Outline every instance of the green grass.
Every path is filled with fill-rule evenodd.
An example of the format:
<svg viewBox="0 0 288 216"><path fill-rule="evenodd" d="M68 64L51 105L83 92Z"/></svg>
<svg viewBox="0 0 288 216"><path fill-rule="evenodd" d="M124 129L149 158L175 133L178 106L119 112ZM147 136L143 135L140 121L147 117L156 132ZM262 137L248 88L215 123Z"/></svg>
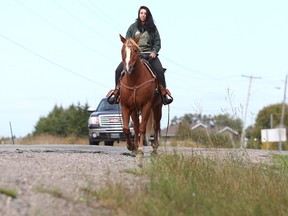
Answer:
<svg viewBox="0 0 288 216"><path fill-rule="evenodd" d="M17 191L13 189L5 188L0 188L0 193L13 198L17 198Z"/></svg>
<svg viewBox="0 0 288 216"><path fill-rule="evenodd" d="M58 188L48 189L41 186L40 186L35 189L35 190L40 193L45 193L55 197L62 198L64 198L64 195L63 194Z"/></svg>
<svg viewBox="0 0 288 216"><path fill-rule="evenodd" d="M97 196L105 205L113 211L115 215L161 215L173 216L208 215L237 215L241 216L250 215L288 215L287 202L288 204L288 189L287 166L280 166L277 158L275 165L261 164L249 164L243 160L240 156L232 155L224 159L203 157L202 155L195 155L185 156L176 153L172 154L164 154L152 159L150 165L144 167L142 172L135 172L136 176L141 173L151 181L140 181L137 187L129 190L124 184L114 184L110 182L105 189L97 192L93 191L93 196ZM285 162L281 162L285 164L288 159L285 156Z"/></svg>
<svg viewBox="0 0 288 216"><path fill-rule="evenodd" d="M288 155L273 154L274 164L275 167L273 167L284 175L286 175L288 178Z"/></svg>

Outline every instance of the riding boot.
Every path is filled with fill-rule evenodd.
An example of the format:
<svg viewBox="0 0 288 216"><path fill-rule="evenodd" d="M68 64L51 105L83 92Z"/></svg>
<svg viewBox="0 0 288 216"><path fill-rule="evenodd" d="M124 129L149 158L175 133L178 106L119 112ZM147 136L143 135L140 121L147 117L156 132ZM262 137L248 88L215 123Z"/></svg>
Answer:
<svg viewBox="0 0 288 216"><path fill-rule="evenodd" d="M118 104L120 99L120 90L118 85L117 85L114 90L110 90L107 94L106 96L107 98L107 102L110 104Z"/></svg>
<svg viewBox="0 0 288 216"><path fill-rule="evenodd" d="M162 86L160 86L161 96L162 101L164 105L167 105L173 102L173 97L171 95L170 91Z"/></svg>

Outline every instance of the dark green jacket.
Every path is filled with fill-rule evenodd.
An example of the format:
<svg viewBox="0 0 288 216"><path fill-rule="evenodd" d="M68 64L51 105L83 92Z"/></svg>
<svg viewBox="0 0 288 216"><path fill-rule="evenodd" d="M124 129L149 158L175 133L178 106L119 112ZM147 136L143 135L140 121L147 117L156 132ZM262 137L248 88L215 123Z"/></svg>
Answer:
<svg viewBox="0 0 288 216"><path fill-rule="evenodd" d="M152 33L153 32L149 33L150 36L151 52L158 54L161 48L161 40L160 35L157 28L156 27L156 31ZM135 33L136 33L138 29L137 28L137 24L136 22L132 24L131 24L127 31L126 35L126 39L130 38L135 39Z"/></svg>

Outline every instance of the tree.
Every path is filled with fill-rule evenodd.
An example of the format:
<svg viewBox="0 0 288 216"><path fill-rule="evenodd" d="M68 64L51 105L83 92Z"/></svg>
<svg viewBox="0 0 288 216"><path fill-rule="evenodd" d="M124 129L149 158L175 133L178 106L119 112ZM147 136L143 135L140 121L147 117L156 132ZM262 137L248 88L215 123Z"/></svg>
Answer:
<svg viewBox="0 0 288 216"><path fill-rule="evenodd" d="M68 107L68 109L63 109L63 107L55 105L52 111L45 117L41 117L37 123L35 127L35 132L34 130L33 135L46 134L61 136L75 135L76 136L85 136L88 134L87 121L89 116L88 109L89 107L87 103L83 106L78 103L77 107L73 104Z"/></svg>
<svg viewBox="0 0 288 216"><path fill-rule="evenodd" d="M281 119L282 109L282 104L278 103L279 104L275 104L264 107L262 110L260 110L256 118L255 125L253 129L251 130L249 135L260 140L261 136L261 129L268 129L272 127L279 127ZM284 126L286 121L287 124L288 116L288 112L285 112L284 121ZM273 117L272 126L271 124L271 115L273 115ZM287 106L286 104L285 110L287 110ZM285 126L286 128L288 127L286 126Z"/></svg>
<svg viewBox="0 0 288 216"><path fill-rule="evenodd" d="M276 128L280 126L282 111L282 103L277 103L279 104L275 104L267 106L260 110L256 118L254 127L251 126L247 128L246 133L248 140L249 138L249 143L253 143L253 146L257 144L258 148L260 147L261 143L261 129L265 129ZM287 129L288 112L285 112L284 121L284 127ZM286 143L284 143L283 148L283 149L287 149ZM272 122L271 115L273 116L273 120ZM285 110L287 110L287 106L286 104Z"/></svg>

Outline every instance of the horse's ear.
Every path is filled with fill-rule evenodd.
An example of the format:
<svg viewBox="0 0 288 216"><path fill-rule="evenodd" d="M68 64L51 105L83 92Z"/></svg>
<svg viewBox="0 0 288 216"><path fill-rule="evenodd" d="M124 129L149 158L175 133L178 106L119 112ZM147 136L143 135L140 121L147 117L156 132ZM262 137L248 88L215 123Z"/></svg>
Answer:
<svg viewBox="0 0 288 216"><path fill-rule="evenodd" d="M133 40L138 44L139 40L140 40L140 36L139 36Z"/></svg>
<svg viewBox="0 0 288 216"><path fill-rule="evenodd" d="M121 40L123 44L126 42L126 38L124 38L120 33L119 35Z"/></svg>

